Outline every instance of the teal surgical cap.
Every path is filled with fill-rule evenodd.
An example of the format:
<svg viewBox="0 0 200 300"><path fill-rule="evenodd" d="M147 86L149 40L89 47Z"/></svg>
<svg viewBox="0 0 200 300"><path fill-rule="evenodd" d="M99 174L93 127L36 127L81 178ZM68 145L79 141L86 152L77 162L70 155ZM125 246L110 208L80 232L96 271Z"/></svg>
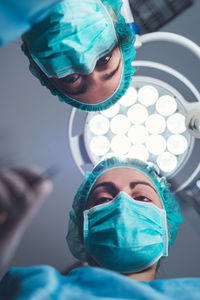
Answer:
<svg viewBox="0 0 200 300"><path fill-rule="evenodd" d="M83 235L83 212L86 208L87 200L92 187L100 175L110 170L120 168L129 168L140 171L150 179L156 188L160 196L163 206L166 211L167 217L168 232L169 240L169 246L173 245L178 231L178 227L183 220L181 216L181 213L179 205L175 197L170 191L170 185L167 181L165 177L160 177L158 174L158 169L154 164L150 163L146 163L136 159L126 158L113 157L103 160L97 164L91 172L86 172L84 178L84 179L75 196L71 211L70 212L70 217L67 236L67 242L71 252L78 259L82 261L87 261L87 255L84 246L82 237Z"/></svg>
<svg viewBox="0 0 200 300"><path fill-rule="evenodd" d="M133 30L126 23L120 12L122 5L122 0L83 0L85 1L75 0L71 1L67 0L63 0L51 10L50 14L45 19L33 26L31 30L24 34L22 38L23 42L22 49L29 59L30 65L30 71L40 80L42 85L47 86L53 94L58 96L60 100L82 110L91 111L97 111L109 108L111 106L124 95L130 83L134 70L131 64L134 58L135 54L134 44L135 40L135 35ZM112 96L105 100L96 104L90 104L84 103L63 94L56 86L50 78L52 77L61 78L74 73L85 74L90 74L94 69L98 60L112 50L117 44L120 47L123 61L123 73L118 88Z"/></svg>
<svg viewBox="0 0 200 300"><path fill-rule="evenodd" d="M29 49L30 55L47 77L62 78L73 73L88 74L93 71L97 60L112 50L117 43L117 38L114 26L111 18L105 6L98 0L83 0L85 1L76 0L68 1L63 1L54 8L45 20L34 26L32 30L27 33L25 39Z"/></svg>

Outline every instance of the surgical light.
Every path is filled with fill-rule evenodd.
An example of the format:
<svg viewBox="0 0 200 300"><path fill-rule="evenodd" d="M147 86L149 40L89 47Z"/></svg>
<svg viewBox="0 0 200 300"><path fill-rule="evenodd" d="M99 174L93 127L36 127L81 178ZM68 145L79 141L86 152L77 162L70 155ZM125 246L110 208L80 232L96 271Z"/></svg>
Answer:
<svg viewBox="0 0 200 300"><path fill-rule="evenodd" d="M141 144L145 143L148 137L148 132L145 126L143 125L135 125L131 127L128 132L128 136L130 140L133 144Z"/></svg>
<svg viewBox="0 0 200 300"><path fill-rule="evenodd" d="M136 102L137 98L137 92L135 88L131 87L127 90L127 93L121 98L119 102L122 106L127 107L132 105Z"/></svg>
<svg viewBox="0 0 200 300"><path fill-rule="evenodd" d="M117 135L113 137L111 141L111 149L114 154L117 155L121 156L122 155L127 154L130 148L131 143L130 142L127 136L123 135Z"/></svg>
<svg viewBox="0 0 200 300"><path fill-rule="evenodd" d="M128 109L128 117L130 121L134 124L141 124L146 120L148 116L148 112L146 108L142 105L140 104L136 104L132 106Z"/></svg>
<svg viewBox="0 0 200 300"><path fill-rule="evenodd" d="M174 170L174 166L179 166L183 163L188 151L188 146L190 143L191 137L186 130L184 110L177 97L173 96L168 86L159 81L154 81L149 85L147 78L137 82L135 77L131 84L131 86L124 97L133 97L133 102L129 101L129 105L125 105L120 101L112 107L112 114L105 116L109 110L100 112L92 112L87 115L85 126L84 136L85 144L89 157L94 164L104 157L111 153L118 155L124 155L140 159L145 161L149 160L155 163L159 162L160 170L166 175L171 174ZM152 90L156 89L157 98L156 102L148 106L143 105L139 100L138 96L143 86ZM90 144L90 142L96 136L103 136L107 138L107 142L103 141ZM169 167L164 165L168 158L169 162ZM169 108L165 103L169 99ZM99 152L96 148L98 144L100 148ZM166 113L163 112L166 105ZM104 119L105 125L101 124ZM163 157L162 153L167 153ZM135 99L135 94L138 97ZM97 153L103 153L100 155Z"/></svg>
<svg viewBox="0 0 200 300"><path fill-rule="evenodd" d="M157 89L154 86L150 85L146 85L139 89L138 96L138 101L142 104L148 107L149 106L153 105L157 100L159 96Z"/></svg>
<svg viewBox="0 0 200 300"><path fill-rule="evenodd" d="M151 114L146 121L146 127L149 132L153 134L160 134L164 132L166 127L166 122L163 116L162 116L158 114Z"/></svg>
<svg viewBox="0 0 200 300"><path fill-rule="evenodd" d="M177 164L177 160L176 156L171 153L167 152L164 152L158 156L156 161L158 166L163 172L170 173L176 169L178 162Z"/></svg>
<svg viewBox="0 0 200 300"><path fill-rule="evenodd" d="M119 105L117 102L116 104L108 109L107 109L103 111L101 111L101 114L109 118L110 118L116 115L119 111Z"/></svg>
<svg viewBox="0 0 200 300"><path fill-rule="evenodd" d="M186 131L185 120L185 116L180 113L176 113L168 117L167 122L167 126L169 131L175 134L179 134L182 133Z"/></svg>
<svg viewBox="0 0 200 300"><path fill-rule="evenodd" d="M90 120L89 125L91 132L95 134L96 135L103 135L107 133L109 129L109 127L110 125L108 120L105 116L101 115L97 115L95 116Z"/></svg>
<svg viewBox="0 0 200 300"><path fill-rule="evenodd" d="M115 134L124 134L128 131L130 124L130 123L129 119L125 116L121 114L116 115L113 119L112 117L112 120L110 121L110 125L111 131Z"/></svg>
<svg viewBox="0 0 200 300"><path fill-rule="evenodd" d="M176 155L178 155L182 154L187 150L188 144L187 140L186 139L183 135L177 134L176 135L172 135L168 138L167 143L167 147L170 152Z"/></svg>
<svg viewBox="0 0 200 300"><path fill-rule="evenodd" d="M150 136L149 136L146 143L147 148L151 154L152 153L154 155L158 155L164 152L166 148L166 141L164 137L161 135L155 134Z"/></svg>
<svg viewBox="0 0 200 300"><path fill-rule="evenodd" d="M110 144L109 139L104 136L94 136L90 142L90 148L93 154L100 156L101 156L105 155L109 150L110 148Z"/></svg>
<svg viewBox="0 0 200 300"><path fill-rule="evenodd" d="M176 100L172 97L168 95L164 95L159 98L156 104L156 109L158 113L164 116L168 116L174 113L175 113L176 109L177 109L177 105Z"/></svg>
<svg viewBox="0 0 200 300"><path fill-rule="evenodd" d="M149 158L149 153L147 149L144 145L133 145L130 149L128 153L128 155L129 157L139 159L143 161L147 161Z"/></svg>

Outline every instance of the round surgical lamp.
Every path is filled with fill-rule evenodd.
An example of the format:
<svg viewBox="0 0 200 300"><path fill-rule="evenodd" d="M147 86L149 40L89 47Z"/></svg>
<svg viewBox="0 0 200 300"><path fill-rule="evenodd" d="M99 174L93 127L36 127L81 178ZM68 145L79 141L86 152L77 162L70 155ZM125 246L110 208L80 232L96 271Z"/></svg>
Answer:
<svg viewBox="0 0 200 300"><path fill-rule="evenodd" d="M134 60L133 67L142 69L144 74L146 68L159 71L158 76L134 76L126 95L121 98L119 102L109 109L99 112L94 112L86 113L73 109L70 117L68 133L72 155L77 166L82 174L86 171L91 170L94 165L101 159L110 155L127 156L140 159L146 161L151 161L157 164L161 174L165 175L172 183L173 191L177 193L185 190L199 180L200 176L200 95L198 90L190 80L173 68L166 65L151 61L142 60ZM148 33L137 37L136 47L138 52L142 44L158 41L177 44L188 49L194 55L200 59L200 48L192 41L182 36L176 34L164 32ZM192 97L189 102L183 97L181 85L191 93ZM161 79L161 73L173 78L173 85ZM199 187L195 184L195 192Z"/></svg>

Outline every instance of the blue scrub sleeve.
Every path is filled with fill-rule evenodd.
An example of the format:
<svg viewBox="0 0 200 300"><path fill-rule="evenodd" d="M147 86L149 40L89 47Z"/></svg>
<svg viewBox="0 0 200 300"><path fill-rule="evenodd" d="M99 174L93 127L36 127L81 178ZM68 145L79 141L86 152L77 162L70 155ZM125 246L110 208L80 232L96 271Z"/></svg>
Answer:
<svg viewBox="0 0 200 300"><path fill-rule="evenodd" d="M0 3L0 47L1 47L16 39L28 30L30 29L33 24L43 19L49 12L53 7L55 5L61 1L59 0L1 0Z"/></svg>
<svg viewBox="0 0 200 300"><path fill-rule="evenodd" d="M140 282L130 279L123 275L112 271L93 267L84 267L74 270L67 276L63 276L56 270L49 266L33 266L35 267L23 268L12 268L4 277L0 283L0 299L9 300L55 300L78 300L82 299L93 300L117 299L156 300L170 300L174 299L185 300L199 300L200 290L200 278L184 278L161 280L156 280L149 283L145 282Z"/></svg>

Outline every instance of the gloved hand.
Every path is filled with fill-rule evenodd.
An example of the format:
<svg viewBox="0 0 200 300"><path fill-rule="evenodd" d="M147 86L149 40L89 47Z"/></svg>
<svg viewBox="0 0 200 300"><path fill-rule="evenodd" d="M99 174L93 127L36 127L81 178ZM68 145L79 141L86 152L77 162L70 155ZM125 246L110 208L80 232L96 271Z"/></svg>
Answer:
<svg viewBox="0 0 200 300"><path fill-rule="evenodd" d="M48 180L43 180L41 170L37 170L32 168L23 169L19 168L17 169L4 170L0 171L0 268L6 265L10 259L18 244L22 235L28 224L34 216L44 199L52 191L52 183ZM34 184L37 180L38 184Z"/></svg>

